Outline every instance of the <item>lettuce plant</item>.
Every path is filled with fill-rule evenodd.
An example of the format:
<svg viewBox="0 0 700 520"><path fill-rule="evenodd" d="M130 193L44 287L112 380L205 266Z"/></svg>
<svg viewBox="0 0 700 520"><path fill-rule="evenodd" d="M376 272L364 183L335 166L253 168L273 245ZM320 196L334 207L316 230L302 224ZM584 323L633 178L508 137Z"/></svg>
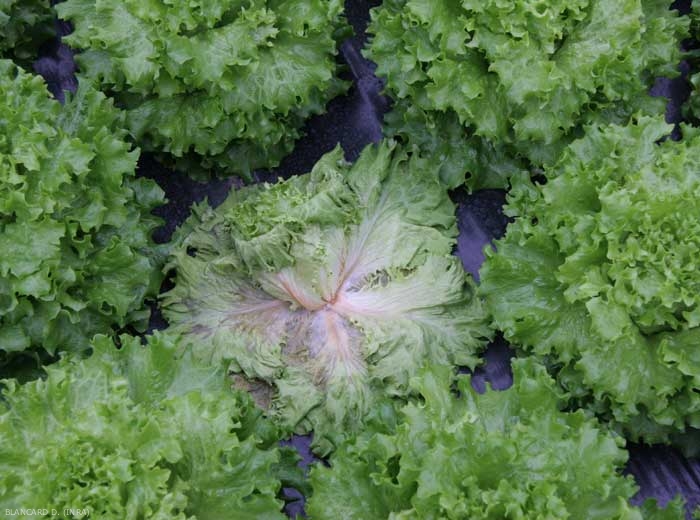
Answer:
<svg viewBox="0 0 700 520"><path fill-rule="evenodd" d="M9 352L40 346L53 353L59 345L84 350L93 334L131 323L138 327L145 324L149 313L144 308L144 298L156 294L161 279L158 258L149 234L159 222L149 211L163 201L163 193L153 181L134 178L138 153L125 140L122 115L103 95L84 86L63 106L51 98L42 79L23 72L6 59L0 63L0 125L2 137L0 143L0 349Z"/></svg>
<svg viewBox="0 0 700 520"><path fill-rule="evenodd" d="M656 75L675 75L680 58L679 41L687 32L688 20L669 10L669 0L572 0L503 2L499 0L387 0L373 10L369 32L374 35L366 55L378 64L377 74L386 78L388 91L397 101L395 113L390 116L389 134L397 134L440 160L440 175L451 187L464 183L466 170L472 176L467 183L473 187L504 185L504 178L531 162L536 166L553 163L562 147L579 134L584 124L598 122L622 122L639 109L654 114L662 113L664 102L645 95Z"/></svg>
<svg viewBox="0 0 700 520"><path fill-rule="evenodd" d="M38 46L54 35L54 28L53 24L55 13L51 7L49 0L0 0L0 56L11 56L17 59L26 60L33 58Z"/></svg>
<svg viewBox="0 0 700 520"><path fill-rule="evenodd" d="M541 187L516 178L506 211L515 219L482 266L480 293L485 297L495 323L513 343L546 360L572 398L616 424L630 439L652 442L669 440L669 435L700 427L700 275L697 265L700 241L700 133L684 127L684 141L656 143L672 130L662 119L641 117L624 126L590 127L585 138L572 143L548 174L551 180Z"/></svg>
<svg viewBox="0 0 700 520"><path fill-rule="evenodd" d="M198 0L183 2L128 0L68 0L55 6L61 18L72 21L76 30L64 41L83 51L77 58L83 77L92 79L112 95L127 112L127 124L136 141L145 149L169 153L180 168L191 171L204 165L247 176L251 169L274 166L290 151L304 121L309 115L322 112L327 101L341 90L342 84L335 78L336 33L341 29L342 0Z"/></svg>
<svg viewBox="0 0 700 520"><path fill-rule="evenodd" d="M340 447L330 459L330 467L317 464L310 473L313 494L306 507L311 519L361 518L371 520L420 518L425 519L540 519L639 520L643 518L674 519L682 517L681 501L672 502L667 511L660 512L649 502L640 510L627 503L637 488L631 478L621 476L620 471L627 458L621 439L604 431L581 411L567 414L558 410L559 390L543 368L531 359L519 359L513 363L514 387L500 392L491 390L479 395L471 386L469 376L460 376L452 387L453 375L448 367L436 367L424 371L410 383L422 399L405 405L400 411L398 423L372 428Z"/></svg>
<svg viewBox="0 0 700 520"><path fill-rule="evenodd" d="M123 335L119 351L109 337L97 336L92 345L94 352L87 360L66 359L46 368L48 377L18 386L12 379L5 382L0 420L0 509L5 512L44 506L63 513L64 508L87 510L86 516L108 520L141 519L214 520L236 518L285 519L277 495L281 487L279 476L294 469L295 455L277 448L278 430L264 418L246 394L231 392L223 368L197 364L190 356L175 357L176 340L163 334L150 337L148 346L141 346L141 339ZM32 515L11 514L18 518L36 518Z"/></svg>
<svg viewBox="0 0 700 520"><path fill-rule="evenodd" d="M696 123L700 120L700 96L699 92L700 88L700 49L694 48L687 52L686 57L690 65L690 95L684 107L684 115L689 119ZM695 41L694 46L697 46L700 38L700 2L695 0L691 3L690 24L690 35Z"/></svg>
<svg viewBox="0 0 700 520"><path fill-rule="evenodd" d="M234 191L217 210L201 204L180 231L180 245L173 252L169 266L175 273L175 287L163 297L164 313L173 328L189 337L197 356L212 360L228 359L240 385L249 388L280 422L304 433L314 427L316 447L321 453L332 449L336 436L359 428L364 418L384 396L406 396L408 379L424 361L472 366L478 363L476 355L488 332L479 302L472 297L473 285L452 253L456 235L455 208L427 160L408 157L389 143L366 148L353 166L344 162L340 148L324 156L310 173L271 185L258 185Z"/></svg>

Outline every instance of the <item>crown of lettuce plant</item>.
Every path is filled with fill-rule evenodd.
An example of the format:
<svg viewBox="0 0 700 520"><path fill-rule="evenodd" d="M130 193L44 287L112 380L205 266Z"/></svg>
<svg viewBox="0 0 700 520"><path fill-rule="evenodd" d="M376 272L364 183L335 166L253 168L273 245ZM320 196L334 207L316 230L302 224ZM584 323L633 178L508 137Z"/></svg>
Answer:
<svg viewBox="0 0 700 520"><path fill-rule="evenodd" d="M678 519L684 514L680 500L673 501L664 512L648 501L641 510L627 503L637 490L633 480L619 473L628 458L620 438L604 431L581 411L569 414L558 410L559 392L543 367L532 360L521 359L513 362L514 386L501 392L491 390L479 395L471 386L469 376L459 376L455 389L453 372L447 367L429 367L410 382L422 400L406 404L400 412L397 423L372 428L340 447L330 459L330 467L316 464L310 474L313 493L306 506L311 519L360 518L374 520L414 518L429 519L524 519L528 518L609 520Z"/></svg>
<svg viewBox="0 0 700 520"><path fill-rule="evenodd" d="M83 51L77 58L82 76L94 80L127 111L127 124L134 138L143 149L169 153L178 167L191 173L198 169L214 167L245 176L255 168L275 166L290 151L304 121L309 115L322 112L326 103L345 87L335 77L336 36L343 33L342 0L199 0L175 3L161 0L145 4L140 0L68 0L56 6L60 17L74 23L75 31L64 41Z"/></svg>
<svg viewBox="0 0 700 520"><path fill-rule="evenodd" d="M314 428L316 448L323 453L332 448L335 436L358 429L364 417L382 397L406 395L408 379L424 361L473 366L478 362L476 355L488 333L480 303L472 297L473 285L452 252L456 235L455 208L427 160L410 158L390 144L367 147L353 166L343 161L341 148L325 155L310 173L271 185L252 186L235 192L215 211L202 204L181 230L180 246L172 255L170 266L176 273L175 287L163 297L164 312L172 327L190 337L196 355L210 359L230 359L232 370L242 376L238 381L259 395L266 389L272 416L301 433Z"/></svg>
<svg viewBox="0 0 700 520"><path fill-rule="evenodd" d="M123 335L119 351L108 336L95 336L92 356L85 360L66 359L46 368L47 377L22 385L6 379L0 417L0 505L1 511L45 507L56 509L75 508L89 511L89 517L108 520L141 519L211 520L237 518L284 519L281 502L276 497L281 488L280 475L293 475L297 457L288 449L277 448L278 432L244 392L231 392L222 366L200 365L188 355L175 357L177 339L163 335L152 336L144 347L140 339Z"/></svg>
<svg viewBox="0 0 700 520"><path fill-rule="evenodd" d="M59 346L84 349L92 335L126 325L145 326L149 313L144 307L144 298L156 295L161 278L158 256L149 235L159 221L149 211L163 201L163 193L153 181L135 178L135 167L138 154L125 140L122 115L103 95L84 86L63 106L51 98L42 79L23 72L5 59L0 63L0 134L0 325L0 351L11 352L42 346L51 353Z"/></svg>
<svg viewBox="0 0 700 520"><path fill-rule="evenodd" d="M480 292L485 298L496 325L512 343L545 359L572 396L618 426L632 440L667 441L670 434L700 427L700 271L697 266L700 243L700 134L686 126L683 141L656 143L672 130L662 119L641 117L626 126L589 127L585 138L572 143L548 174L551 180L541 187L515 177L506 213L516 218L482 267Z"/></svg>
<svg viewBox="0 0 700 520"><path fill-rule="evenodd" d="M0 0L0 56L11 56L20 60L28 60L34 57L39 46L54 35L54 28L53 24L55 13L51 7L49 0Z"/></svg>
<svg viewBox="0 0 700 520"><path fill-rule="evenodd" d="M389 119L388 133L398 135L441 161L440 175L451 187L465 183L465 171L472 175L466 184L472 187L502 187L506 178L530 162L537 166L552 163L566 143L576 136L584 124L595 122L621 122L640 109L652 114L663 113L664 101L646 95L655 76L674 76L680 59L679 41L687 33L688 17L679 17L666 0L626 0L617 3L607 0L544 1L522 0L505 3L499 0L387 0L373 10L368 32L374 36L365 54L378 64L377 75L386 78L388 91L398 101Z"/></svg>

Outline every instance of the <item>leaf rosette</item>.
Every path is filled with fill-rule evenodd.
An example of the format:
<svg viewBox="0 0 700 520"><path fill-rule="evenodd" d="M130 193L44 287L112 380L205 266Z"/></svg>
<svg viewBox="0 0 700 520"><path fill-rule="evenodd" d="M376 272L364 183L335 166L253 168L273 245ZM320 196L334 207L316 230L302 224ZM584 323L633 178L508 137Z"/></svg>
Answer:
<svg viewBox="0 0 700 520"><path fill-rule="evenodd" d="M251 389L281 422L303 433L314 428L316 447L322 452L332 449L334 435L355 431L381 397L406 395L408 379L423 362L475 366L478 351L489 333L479 301L472 297L474 286L452 253L456 235L455 208L427 160L407 157L390 144L368 147L352 167L343 160L340 148L324 156L310 173L271 185L252 186L232 193L216 210L203 205L196 207L193 216L180 231L180 244L173 254L169 266L175 273L175 287L163 297L164 313L173 328L187 335L195 345L195 355L215 360L228 359L241 384Z"/></svg>
<svg viewBox="0 0 700 520"><path fill-rule="evenodd" d="M454 385L454 373L447 367L429 367L411 380L411 385L421 398L402 407L396 422L370 428L338 449L330 458L328 466L316 464L310 474L313 493L307 504L308 517L316 520L341 518L377 520L422 519L591 519L610 520L675 519L683 517L681 500L673 501L664 512L648 501L641 509L627 503L637 490L632 478L620 475L628 454L622 448L623 440L607 431L582 411L567 414L559 410L560 391L543 367L531 359L520 359L513 362L514 386L504 391L488 390L481 395L472 388L469 376L460 376Z"/></svg>
<svg viewBox="0 0 700 520"><path fill-rule="evenodd" d="M676 76L680 57L679 42L688 31L688 17L679 17L666 0L626 0L618 3L607 0L521 0L510 2L495 0L387 0L374 10L368 31L373 37L365 54L378 64L377 75L386 78L388 92L397 100L395 111L388 116L388 135L397 135L434 157L440 157L440 176L452 187L465 183L465 171L470 175L467 184L472 188L505 186L507 177L521 169L553 164L562 148L580 133L584 125L594 123L621 123L638 110L651 114L663 114L665 101L646 94L656 76Z"/></svg>
<svg viewBox="0 0 700 520"><path fill-rule="evenodd" d="M585 137L571 144L548 174L551 180L541 186L516 178L506 211L515 218L504 238L496 243L497 252L489 251L481 273L481 289L496 324L513 343L546 359L561 382L578 401L614 423L631 439L650 442L667 441L672 434L700 427L700 359L697 345L700 338L700 271L696 268L700 242L700 134L684 126L684 141L657 143L672 130L661 118L639 117L626 126L589 127Z"/></svg>
<svg viewBox="0 0 700 520"><path fill-rule="evenodd" d="M133 137L144 150L163 152L178 168L190 173L211 168L248 177L252 169L275 166L290 151L306 118L323 111L326 103L344 88L344 83L335 78L337 37L345 31L341 19L343 7L341 0L199 0L186 2L127 0L68 0L56 6L59 16L74 23L75 31L63 40L82 51L76 58L83 78L93 80L127 112L126 122Z"/></svg>
<svg viewBox="0 0 700 520"><path fill-rule="evenodd" d="M83 85L63 106L51 98L42 79L22 71L5 59L0 63L0 96L4 99L0 109L0 342L0 351L17 352L33 347L42 347L52 353L61 346L84 351L93 335L131 324L138 328L145 327L150 313L144 307L144 299L157 293L162 276L160 272L161 254L149 236L160 221L149 212L163 201L163 192L152 180L134 178L138 152L125 141L124 116L102 94Z"/></svg>
<svg viewBox="0 0 700 520"><path fill-rule="evenodd" d="M92 344L93 354L89 359L68 358L46 368L47 377L21 385L6 379L0 421L0 506L4 512L44 506L63 512L64 508L87 510L87 516L109 520L140 519L184 520L246 518L283 520L282 501L277 499L283 474L293 475L296 458L288 449L277 448L278 432L246 394L230 390L224 367L199 364L188 353L178 358L179 338L158 333L150 337L145 347L139 338L121 335L119 350L107 336L96 336ZM18 513L17 518L35 518Z"/></svg>

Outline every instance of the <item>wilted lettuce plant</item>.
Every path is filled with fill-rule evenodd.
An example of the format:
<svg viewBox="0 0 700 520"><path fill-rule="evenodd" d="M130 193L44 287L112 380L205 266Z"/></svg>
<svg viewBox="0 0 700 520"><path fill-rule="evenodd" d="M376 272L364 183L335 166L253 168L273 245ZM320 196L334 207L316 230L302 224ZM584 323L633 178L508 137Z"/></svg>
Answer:
<svg viewBox="0 0 700 520"><path fill-rule="evenodd" d="M186 335L194 345L194 355L208 359L228 359L239 383L268 403L273 417L302 433L314 428L316 447L322 453L331 449L337 436L357 430L378 401L387 396L406 396L409 377L425 362L474 366L479 362L476 355L488 333L480 303L472 297L473 284L452 252L456 236L455 207L438 181L430 161L409 157L389 143L366 148L354 166L344 162L340 148L324 156L310 173L271 185L260 185L236 191L216 210L200 204L180 231L180 245L173 253L169 266L175 272L175 286L163 299L164 312L172 327Z"/></svg>
<svg viewBox="0 0 700 520"><path fill-rule="evenodd" d="M126 110L128 127L141 148L169 153L181 169L192 172L204 166L247 176L252 169L274 166L290 151L304 121L309 115L322 112L327 101L343 88L335 76L336 33L342 33L342 0L198 0L183 2L128 0L68 0L56 6L61 17L74 23L75 31L64 40L82 52L77 57L82 77L94 80Z"/></svg>
<svg viewBox="0 0 700 520"><path fill-rule="evenodd" d="M0 125L2 137L0 143L0 350L10 352L40 346L52 353L59 346L85 350L92 335L126 325L145 326L149 313L144 307L144 298L155 295L161 279L158 256L149 234L159 222L149 211L163 201L163 193L153 181L134 178L138 153L125 141L124 116L103 95L84 86L63 106L51 98L42 79L23 72L6 59L0 63Z"/></svg>

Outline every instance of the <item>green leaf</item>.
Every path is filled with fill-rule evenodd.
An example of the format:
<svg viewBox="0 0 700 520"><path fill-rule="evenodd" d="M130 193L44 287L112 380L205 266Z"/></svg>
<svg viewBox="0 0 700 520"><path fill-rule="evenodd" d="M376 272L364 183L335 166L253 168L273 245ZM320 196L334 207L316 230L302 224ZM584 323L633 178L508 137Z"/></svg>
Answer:
<svg viewBox="0 0 700 520"><path fill-rule="evenodd" d="M437 162L441 176L452 188L464 183L473 190L482 187L505 187L507 178L525 166L539 168L554 163L564 147L581 133L585 124L624 123L633 113L662 114L666 103L647 94L657 76L676 76L681 56L678 42L688 34L688 19L669 9L667 2L656 0L589 0L537 2L517 1L506 4L500 0L472 1L387 0L371 11L370 42L365 56L377 63L377 74L386 79L387 91L397 102L387 120L387 135L400 137ZM494 155L499 165L492 165Z"/></svg>
<svg viewBox="0 0 700 520"><path fill-rule="evenodd" d="M630 477L623 477L620 472L627 459L621 438L605 430L581 411L570 413L560 412L558 403L562 396L543 366L531 359L518 359L513 362L514 386L502 392L489 390L482 395L473 390L469 376L456 378L448 367L428 367L410 382L421 398L402 407L398 424L390 431L370 428L342 446L330 458L330 467L318 464L311 469L310 478L314 492L306 506L311 519L352 518L390 519L413 518L471 518L475 519L540 518L641 519L658 512L652 504L645 504L644 513L627 502L637 489ZM667 514L678 513L679 504L675 503Z"/></svg>
<svg viewBox="0 0 700 520"><path fill-rule="evenodd" d="M0 55L4 57L13 58L27 64L36 57L40 45L41 45L54 36L54 13L48 0L0 0Z"/></svg>
<svg viewBox="0 0 700 520"><path fill-rule="evenodd" d="M50 97L42 80L18 69L8 61L0 61L0 93L5 101L0 109L0 126L4 137L0 143L0 273L0 300L0 352L16 351L31 347L44 348L52 354L58 348L86 350L91 336L130 324L142 329L149 317L143 301L157 293L161 279L162 253L149 236L160 221L150 213L152 209L163 202L163 192L152 180L134 178L138 153L125 141L124 116L104 96L84 85L62 106Z"/></svg>
<svg viewBox="0 0 700 520"><path fill-rule="evenodd" d="M71 357L46 368L47 378L20 385L7 379L0 422L0 490L0 506L3 510L25 508L30 504L44 504L58 510L78 507L89 510L89 515L107 519L205 519L248 518L283 519L282 502L276 498L281 486L278 475L290 473L297 460L287 454L283 460L276 444L279 432L266 422L246 394L230 391L224 367L198 364L191 355L177 356L179 338L157 334L144 347L139 338L121 335L119 351L108 337L96 336L91 357L82 361Z"/></svg>
<svg viewBox="0 0 700 520"><path fill-rule="evenodd" d="M494 317L494 324L515 344L546 359L563 384L575 397L576 402L591 408L632 439L650 442L666 441L700 425L700 373L693 350L697 344L700 279L695 263L700 246L700 208L695 197L700 193L699 136L687 131L685 141L657 143L671 128L660 118L637 117L625 126L588 127L586 136L567 147L558 163L546 171L550 179L544 186L531 185L521 179L516 181L506 211L515 218L504 238L496 243L497 252L489 251L481 273L480 291Z"/></svg>
<svg viewBox="0 0 700 520"><path fill-rule="evenodd" d="M75 31L64 39L70 44L85 51L77 56L83 78L110 92L126 111L126 122L132 136L145 149L163 154L164 160L191 174L214 168L224 173L248 176L253 169L274 166L290 151L307 117L323 112L328 101L347 87L335 77L337 44L334 34L346 25L341 21L342 5L341 0L199 1L173 5L164 2L69 0L56 6L60 17L73 23Z"/></svg>

